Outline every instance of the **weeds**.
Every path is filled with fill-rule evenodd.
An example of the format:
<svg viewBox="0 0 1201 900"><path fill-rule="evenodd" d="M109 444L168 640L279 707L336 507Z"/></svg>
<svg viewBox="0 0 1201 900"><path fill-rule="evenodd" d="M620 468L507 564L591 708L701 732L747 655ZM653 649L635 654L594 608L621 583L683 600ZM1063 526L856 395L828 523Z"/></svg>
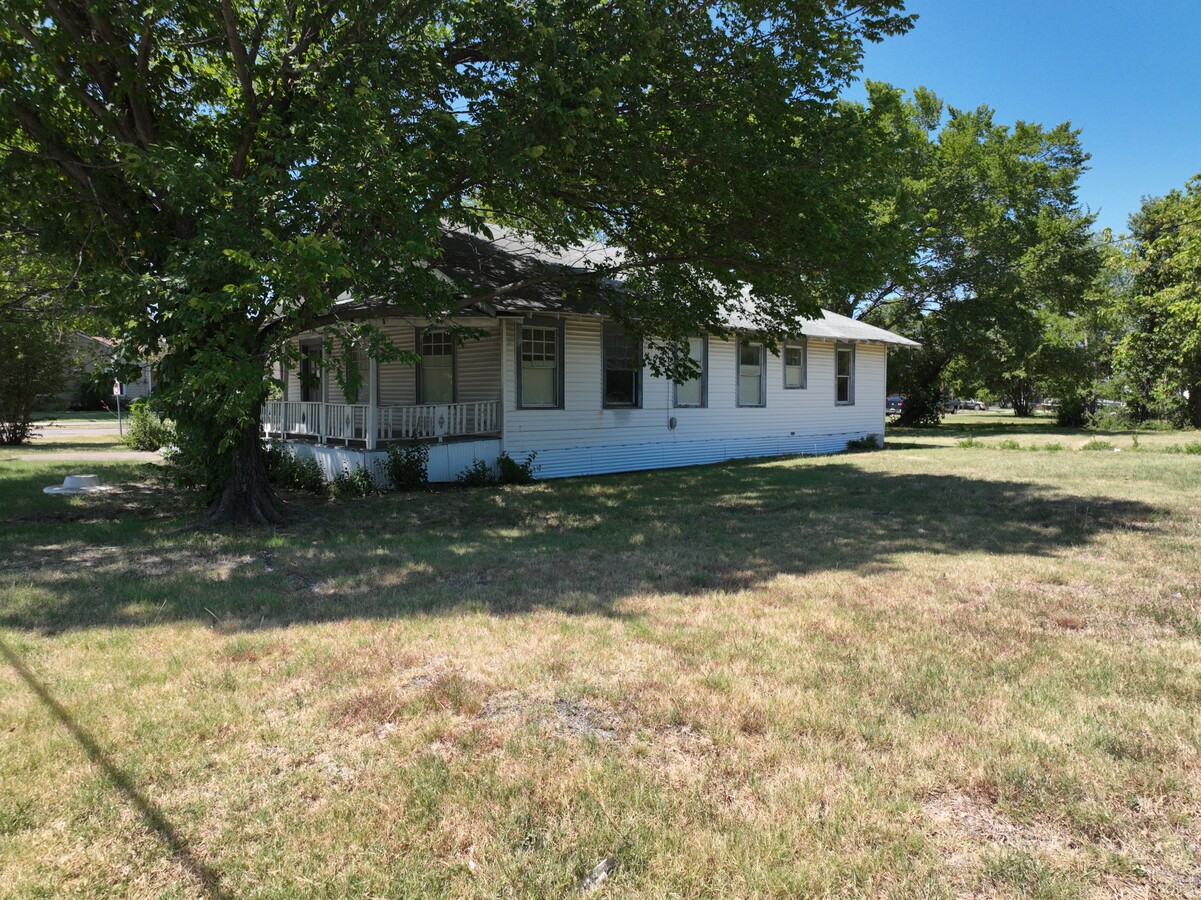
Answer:
<svg viewBox="0 0 1201 900"><path fill-rule="evenodd" d="M335 498L342 499L352 499L364 497L376 492L376 486L368 469L364 466L357 466L352 469L344 464L343 471L334 478L330 485L331 490Z"/></svg>

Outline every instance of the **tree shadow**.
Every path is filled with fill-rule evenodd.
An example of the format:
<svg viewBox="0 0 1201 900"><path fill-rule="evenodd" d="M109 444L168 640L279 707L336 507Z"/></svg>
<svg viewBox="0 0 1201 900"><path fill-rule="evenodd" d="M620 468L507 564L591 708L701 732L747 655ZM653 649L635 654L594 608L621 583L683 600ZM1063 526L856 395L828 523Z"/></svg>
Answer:
<svg viewBox="0 0 1201 900"><path fill-rule="evenodd" d="M158 532L149 521L130 522L116 534L100 525L72 522L67 539L41 526L22 540L9 542L11 558L0 565L0 579L12 575L32 588L0 605L0 626L54 633L74 629L196 620L230 631L339 619L442 615L470 609L504 616L539 609L619 615L623 599L645 593L693 594L754 588L782 575L804 576L825 571L885 572L899 568L902 554L1049 556L1115 530L1144 527L1167 512L1149 504L1100 496L1057 496L1044 484L973 479L956 475L878 473L845 456L836 460L737 463L638 474L564 480L517 488L384 496L346 504L309 502L300 522L282 533L245 532L219 536ZM124 541L118 546L97 546L102 541Z"/></svg>
<svg viewBox="0 0 1201 900"><path fill-rule="evenodd" d="M127 773L115 764L92 736L50 692L44 683L31 672L17 653L0 637L0 654L53 716L70 734L91 762L100 769L118 792L136 811L146 826L157 835L175 860L191 875L206 896L219 900L228 896L222 887L219 875L197 856L189 844L155 804L140 790Z"/></svg>

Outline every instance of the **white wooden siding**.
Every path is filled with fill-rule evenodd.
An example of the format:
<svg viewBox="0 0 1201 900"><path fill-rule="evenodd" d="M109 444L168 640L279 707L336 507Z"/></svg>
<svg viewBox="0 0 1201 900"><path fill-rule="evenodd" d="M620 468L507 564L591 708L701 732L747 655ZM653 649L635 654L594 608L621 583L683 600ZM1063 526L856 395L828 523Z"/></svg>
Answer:
<svg viewBox="0 0 1201 900"><path fill-rule="evenodd" d="M607 410L602 407L600 322L592 319L568 319L565 324L564 408L555 410L517 410L513 333L506 335L504 374L504 447L517 460L537 450L541 478L686 465L732 458L804 452L821 453L844 449L848 440L870 434L884 435L886 349L880 345L857 344L855 362L855 405L835 405L834 341L808 340L808 386L804 390L783 388L783 359L767 354L766 406L746 408L736 406L736 341L709 340L708 405L704 408L673 408L671 381L644 373L642 409Z"/></svg>

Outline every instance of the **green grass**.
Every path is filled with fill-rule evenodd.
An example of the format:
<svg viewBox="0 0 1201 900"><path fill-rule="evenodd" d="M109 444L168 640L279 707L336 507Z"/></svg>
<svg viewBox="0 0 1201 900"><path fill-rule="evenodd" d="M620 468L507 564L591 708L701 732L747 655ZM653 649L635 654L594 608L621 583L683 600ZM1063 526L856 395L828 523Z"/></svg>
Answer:
<svg viewBox="0 0 1201 900"><path fill-rule="evenodd" d="M940 430L890 433L888 452L757 462L485 490L373 497L343 504L289 497L297 523L276 533L187 531L186 499L157 486L154 467L126 462L89 465L107 481L132 486L121 495L65 499L40 494L79 463L39 460L0 464L0 736L0 894L105 896L564 896L606 857L617 864L597 896L800 895L1186 896L1199 890L1201 800L1201 458L1151 449L1197 441L1198 434L1139 435L1140 453L1078 453L1093 433L964 423L964 414ZM978 446L1013 440L1028 452L981 452ZM1101 437L1127 450L1131 435Z"/></svg>
<svg viewBox="0 0 1201 900"><path fill-rule="evenodd" d="M115 425L119 422L115 409L108 411L79 411L67 410L34 412L32 421L39 422L55 421L65 424L78 424L99 423ZM123 405L121 419L129 418L127 412Z"/></svg>

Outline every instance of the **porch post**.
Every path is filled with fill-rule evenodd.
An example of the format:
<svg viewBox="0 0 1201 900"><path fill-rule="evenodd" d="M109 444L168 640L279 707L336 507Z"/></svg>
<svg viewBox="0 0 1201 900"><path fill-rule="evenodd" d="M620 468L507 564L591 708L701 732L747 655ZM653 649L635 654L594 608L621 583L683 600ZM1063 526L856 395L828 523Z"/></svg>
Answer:
<svg viewBox="0 0 1201 900"><path fill-rule="evenodd" d="M370 451L376 448L378 425L377 389L378 375L378 361L369 357L368 362L368 401L366 429L366 449Z"/></svg>
<svg viewBox="0 0 1201 900"><path fill-rule="evenodd" d="M323 445L327 443L327 415L328 397L327 358L323 341L320 356L320 380L319 384L320 390L319 423L319 443Z"/></svg>

